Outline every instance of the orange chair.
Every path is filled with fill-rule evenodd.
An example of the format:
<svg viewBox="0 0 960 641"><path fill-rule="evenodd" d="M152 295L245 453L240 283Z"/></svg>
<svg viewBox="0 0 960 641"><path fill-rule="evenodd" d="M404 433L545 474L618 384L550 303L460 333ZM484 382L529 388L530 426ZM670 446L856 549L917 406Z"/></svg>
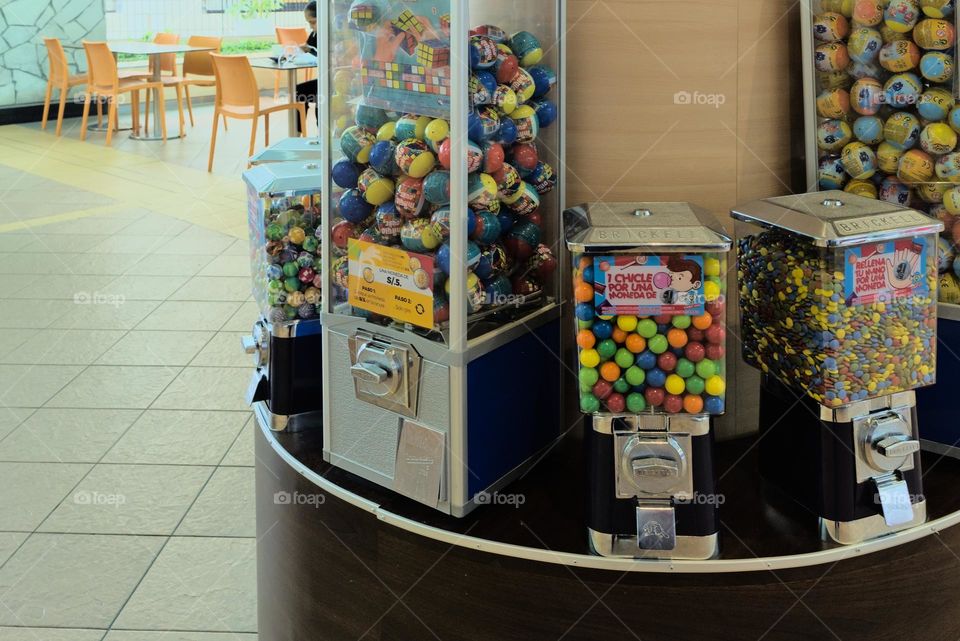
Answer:
<svg viewBox="0 0 960 641"><path fill-rule="evenodd" d="M170 53L159 55L160 74L164 87L174 87L176 92L179 120L179 132L181 137L185 137L185 122L183 106L184 101L182 79L176 75L176 54ZM153 40L154 44L171 45L179 44L179 36L171 33L158 33ZM146 96L145 113L145 128L149 129L151 99L149 91Z"/></svg>
<svg viewBox="0 0 960 641"><path fill-rule="evenodd" d="M55 135L61 136L65 107L69 92L75 86L86 84L88 80L87 74L71 76L69 72L69 67L63 47L58 38L43 38L48 51L49 69L42 120L42 129L46 129L50 108L53 89L59 90L59 110Z"/></svg>
<svg viewBox="0 0 960 641"><path fill-rule="evenodd" d="M195 126L191 97L189 91L189 86L210 87L216 87L216 81L210 53L220 53L222 46L222 38L215 37L193 36L188 41L187 45L215 49L212 51L187 52L184 57L182 68L181 83L184 89L191 127ZM224 124L226 129L226 118Z"/></svg>
<svg viewBox="0 0 960 641"><path fill-rule="evenodd" d="M308 34L305 28L299 27L286 28L284 27L275 27L278 44L285 47L290 46L302 47L308 41ZM279 99L279 94L282 71L275 71L275 83L274 100Z"/></svg>
<svg viewBox="0 0 960 641"><path fill-rule="evenodd" d="M91 97L95 95L99 98L107 98L109 102L107 144L111 145L113 133L117 126L117 101L124 92L132 95L133 128L135 134L139 133L139 91L156 91L161 94L163 87L162 83L155 83L145 79L119 78L116 61L106 42L95 42L83 41L88 63L89 78L82 119L81 140L86 139ZM166 121L161 122L162 136L166 139Z"/></svg>
<svg viewBox="0 0 960 641"><path fill-rule="evenodd" d="M253 121L248 156L253 156L259 119L263 115L265 124L265 144L269 147L269 115L276 112L294 109L299 113L302 132L306 131L306 117L304 105L298 101L282 103L260 96L256 79L248 58L242 55L230 56L211 54L216 82L216 92L215 109L208 163L208 172L212 170L219 121L220 117Z"/></svg>

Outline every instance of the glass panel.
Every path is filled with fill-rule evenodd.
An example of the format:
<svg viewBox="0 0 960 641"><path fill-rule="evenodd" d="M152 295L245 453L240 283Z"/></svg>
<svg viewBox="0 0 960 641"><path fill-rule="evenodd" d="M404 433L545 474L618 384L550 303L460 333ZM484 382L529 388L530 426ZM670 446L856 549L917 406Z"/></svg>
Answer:
<svg viewBox="0 0 960 641"><path fill-rule="evenodd" d="M726 383L726 253L593 255L577 253L573 254L573 296L575 301L581 410L587 414L601 411L638 413L644 411L672 413L724 414Z"/></svg>
<svg viewBox="0 0 960 641"><path fill-rule="evenodd" d="M936 237L932 235L866 244L842 249L818 248L805 239L781 230L763 230L756 226L737 223L739 294L744 361L830 407L921 387L935 383L936 355Z"/></svg>
<svg viewBox="0 0 960 641"><path fill-rule="evenodd" d="M332 258L331 277L336 297L334 311L447 342L450 330L449 277L457 271L466 272L466 307L470 337L479 336L558 299L555 278L561 188L557 189L560 141L556 80L559 60L557 3L553 0L514 4L471 1L469 23L478 27L469 37L469 63L463 62L464 87L454 87L456 61L451 46L451 0L407 0L403 2L334 2L331 15L330 84ZM467 202L451 203L451 187L458 178L450 162L452 148L459 145L450 116L453 91L462 91L470 107L468 137L463 137L468 174L461 177ZM453 256L450 240L452 218L469 233L464 256Z"/></svg>

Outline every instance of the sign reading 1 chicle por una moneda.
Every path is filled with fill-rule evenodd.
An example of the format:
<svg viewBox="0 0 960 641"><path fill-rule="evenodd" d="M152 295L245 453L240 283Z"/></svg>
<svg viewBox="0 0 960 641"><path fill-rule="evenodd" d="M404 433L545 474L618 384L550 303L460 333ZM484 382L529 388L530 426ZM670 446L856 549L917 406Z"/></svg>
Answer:
<svg viewBox="0 0 960 641"><path fill-rule="evenodd" d="M702 315L704 311L703 258L699 255L682 255L675 254L667 256L638 255L597 256L594 260L594 278L595 306L599 315L637 315L648 316L685 314L690 315Z"/></svg>

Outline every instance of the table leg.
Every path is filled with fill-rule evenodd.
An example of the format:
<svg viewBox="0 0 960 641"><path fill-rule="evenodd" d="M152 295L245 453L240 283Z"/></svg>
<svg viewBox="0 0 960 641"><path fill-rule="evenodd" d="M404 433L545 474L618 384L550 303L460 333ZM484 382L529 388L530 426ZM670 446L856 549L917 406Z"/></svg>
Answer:
<svg viewBox="0 0 960 641"><path fill-rule="evenodd" d="M89 131L106 133L109 129L109 123L106 125L93 123L93 124L88 125L87 130ZM131 131L133 127L119 127L118 125L117 131ZM117 54L113 54L116 61L117 57L118 58ZM99 100L99 96L97 99Z"/></svg>
<svg viewBox="0 0 960 641"><path fill-rule="evenodd" d="M287 71L288 79L288 89L291 102L294 103L298 101L297 90L297 69L291 69ZM298 115L296 110L288 110L288 133L289 137L297 137L297 121Z"/></svg>
<svg viewBox="0 0 960 641"><path fill-rule="evenodd" d="M163 141L162 130L160 125L161 119L165 119L164 102L164 91L161 84L161 89L157 89L153 90L154 96L152 107L153 112L152 117L152 123L154 134L151 134L144 129L141 135L132 135L131 139L143 141ZM159 54L150 55L151 78L151 82L157 83L162 83L162 79ZM171 129L168 125L167 130L167 140L177 139L181 137L178 133L179 129Z"/></svg>

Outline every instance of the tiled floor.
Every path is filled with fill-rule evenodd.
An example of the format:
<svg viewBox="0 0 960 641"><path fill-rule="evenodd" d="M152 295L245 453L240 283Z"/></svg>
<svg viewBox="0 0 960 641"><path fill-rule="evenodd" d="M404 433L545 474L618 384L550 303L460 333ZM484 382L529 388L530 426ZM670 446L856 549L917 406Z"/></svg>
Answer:
<svg viewBox="0 0 960 641"><path fill-rule="evenodd" d="M34 126L0 127L0 641L249 641L256 640L253 422L242 397L250 375L249 358L240 351L239 340L257 314L249 295L244 193L240 179L248 133L241 122L219 139L216 174L205 171L211 109L200 107L197 127L184 139L163 144L135 142L122 133L111 150L104 147L102 133L80 143L77 121L68 121L60 140ZM284 131L279 117L273 131Z"/></svg>

